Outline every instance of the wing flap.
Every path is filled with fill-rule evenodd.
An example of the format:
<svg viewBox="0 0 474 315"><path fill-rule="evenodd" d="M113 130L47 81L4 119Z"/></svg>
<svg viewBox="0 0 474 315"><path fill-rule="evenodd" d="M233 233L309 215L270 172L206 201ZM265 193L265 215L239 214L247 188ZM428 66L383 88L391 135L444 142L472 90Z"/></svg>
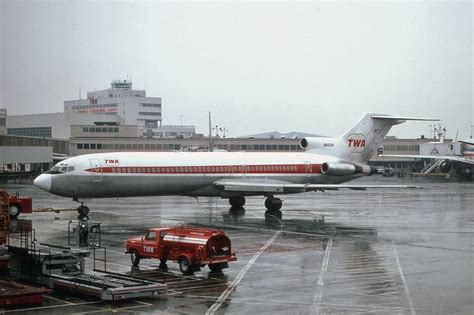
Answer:
<svg viewBox="0 0 474 315"><path fill-rule="evenodd" d="M260 193L264 194L269 193L285 194L286 193L296 193L308 191L320 191L346 189L356 190L377 189L400 189L421 188L420 186L408 185L372 185L350 184L294 184L286 181L268 180L259 180L253 179L249 180L241 179L224 179L214 182L214 187L227 192L239 192Z"/></svg>

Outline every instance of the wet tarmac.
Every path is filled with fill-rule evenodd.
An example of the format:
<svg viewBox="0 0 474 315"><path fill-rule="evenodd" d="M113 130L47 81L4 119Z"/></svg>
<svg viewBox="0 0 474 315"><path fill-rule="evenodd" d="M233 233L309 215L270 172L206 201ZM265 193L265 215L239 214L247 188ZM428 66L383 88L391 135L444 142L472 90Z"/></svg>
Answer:
<svg viewBox="0 0 474 315"><path fill-rule="evenodd" d="M46 297L44 305L36 307L6 309L6 313L24 312L31 313L123 313L146 312L228 314L256 313L263 314L362 314L371 313L394 314L474 314L474 183L426 179L401 179L373 177L357 181L362 183L403 184L416 184L425 187L419 190L334 191L322 193L309 193L283 196L283 220L264 220L263 197L248 197L244 212L230 210L226 199L212 198L160 197L93 200L87 203L91 210L89 221L102 223L102 243L107 249L107 270L162 281L168 284L170 295L155 299L139 299L111 304L90 297L58 292ZM224 229L231 240L238 259L221 273L211 273L207 267L191 276L182 276L177 264L168 262L169 271L158 270L159 261L142 260L139 270L133 270L128 256L124 254L123 241L129 237L141 235L148 226L172 226L183 222L195 226ZM77 220L77 213L71 211L62 213L46 212L23 215L13 224L32 224L39 242L63 245L67 243L67 227L69 220ZM72 200L54 196L30 186L4 186L10 193L19 192L33 197L35 207L69 208L78 206ZM87 269L92 268L92 259L87 259Z"/></svg>

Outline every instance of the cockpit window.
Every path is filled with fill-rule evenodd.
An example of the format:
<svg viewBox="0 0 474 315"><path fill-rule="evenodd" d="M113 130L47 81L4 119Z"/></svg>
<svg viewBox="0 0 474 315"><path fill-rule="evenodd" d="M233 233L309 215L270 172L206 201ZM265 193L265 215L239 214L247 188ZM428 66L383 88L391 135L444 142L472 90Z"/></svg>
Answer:
<svg viewBox="0 0 474 315"><path fill-rule="evenodd" d="M68 172L74 171L74 167L72 166L68 166L68 164L58 164L54 166L51 169L45 173L50 174L62 174Z"/></svg>

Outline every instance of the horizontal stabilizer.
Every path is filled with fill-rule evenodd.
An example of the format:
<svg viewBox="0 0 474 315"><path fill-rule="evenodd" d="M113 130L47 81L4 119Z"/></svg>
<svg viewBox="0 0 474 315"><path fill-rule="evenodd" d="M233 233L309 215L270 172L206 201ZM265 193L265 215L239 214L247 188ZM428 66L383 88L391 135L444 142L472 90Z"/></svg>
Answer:
<svg viewBox="0 0 474 315"><path fill-rule="evenodd" d="M441 119L433 118L426 118L408 117L397 116L385 115L372 115L371 118L376 119L395 120L403 120L408 121L406 120L419 121L438 121Z"/></svg>
<svg viewBox="0 0 474 315"><path fill-rule="evenodd" d="M457 140L460 142L465 144L474 145L474 140L472 139L468 140Z"/></svg>

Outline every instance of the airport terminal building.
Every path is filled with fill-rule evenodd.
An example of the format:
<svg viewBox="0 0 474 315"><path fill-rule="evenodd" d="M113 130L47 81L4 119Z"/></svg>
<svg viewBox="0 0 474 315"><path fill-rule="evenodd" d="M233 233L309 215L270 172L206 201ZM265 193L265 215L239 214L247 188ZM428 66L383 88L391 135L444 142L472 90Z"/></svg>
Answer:
<svg viewBox="0 0 474 315"><path fill-rule="evenodd" d="M145 128L157 128L161 125L162 119L162 101L160 97L146 97L146 90L132 90L132 81L128 80L114 80L111 84L111 88L104 90L89 92L87 94L87 99L70 100L64 102L64 113L76 112L74 113L99 114L106 116L114 116L118 117L118 123L122 125L135 125Z"/></svg>

